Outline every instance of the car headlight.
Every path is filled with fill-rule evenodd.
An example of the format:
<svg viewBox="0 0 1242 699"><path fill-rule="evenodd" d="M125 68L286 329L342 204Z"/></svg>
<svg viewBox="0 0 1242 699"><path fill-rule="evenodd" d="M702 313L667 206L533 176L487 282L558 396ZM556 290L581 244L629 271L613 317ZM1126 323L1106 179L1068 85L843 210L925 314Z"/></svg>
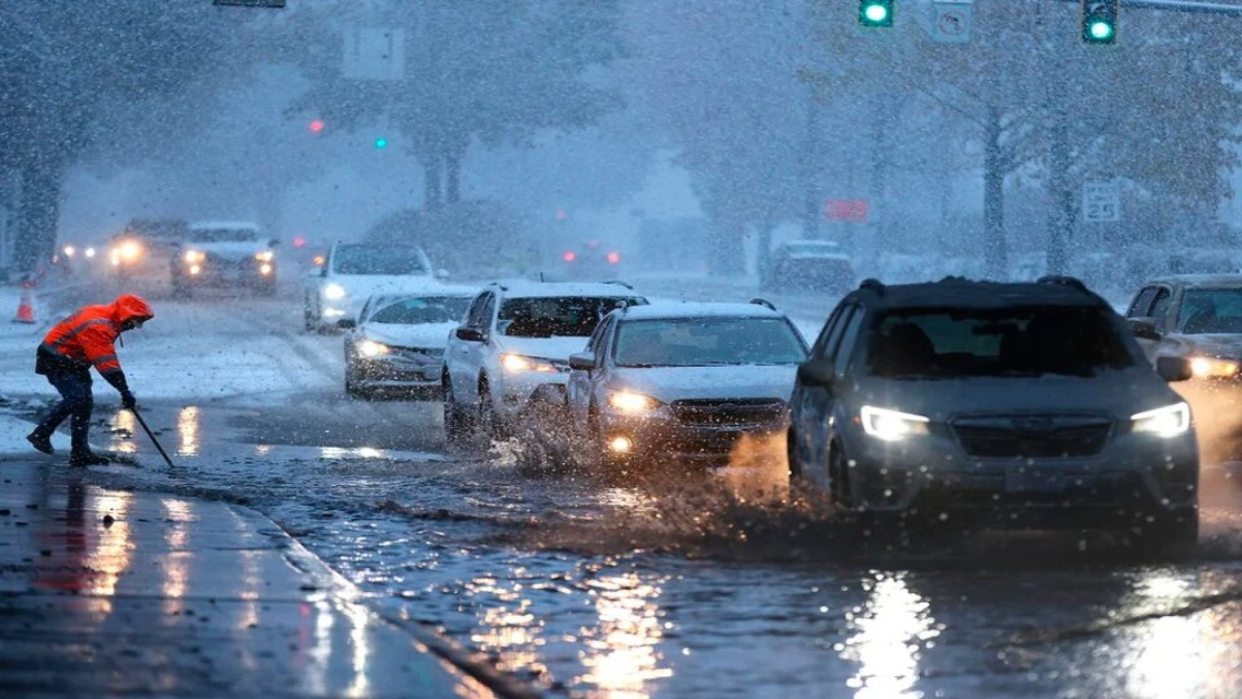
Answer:
<svg viewBox="0 0 1242 699"><path fill-rule="evenodd" d="M514 373L532 372L551 373L558 371L552 362L548 360L523 355L506 353L501 356L501 364L506 371Z"/></svg>
<svg viewBox="0 0 1242 699"><path fill-rule="evenodd" d="M628 414L644 414L650 412L659 406L660 402L646 395L628 391L619 391L611 394L608 399L609 405L620 412Z"/></svg>
<svg viewBox="0 0 1242 699"><path fill-rule="evenodd" d="M274 252L270 250L265 250L267 251L262 251L255 254L255 260L262 262L271 262L274 258Z"/></svg>
<svg viewBox="0 0 1242 699"><path fill-rule="evenodd" d="M862 406L860 413L861 422L865 433L878 439L891 442L900 441L911 436L928 434L929 417L871 406Z"/></svg>
<svg viewBox="0 0 1242 699"><path fill-rule="evenodd" d="M1145 433L1167 438L1175 437L1188 431L1191 423L1191 416L1190 409L1187 403L1181 402L1176 404L1138 413L1131 417L1133 431L1137 433Z"/></svg>
<svg viewBox="0 0 1242 699"><path fill-rule="evenodd" d="M113 250L112 257L115 262L125 261L126 262L133 262L142 256L143 252L143 248L141 244L134 240L128 240L121 243Z"/></svg>
<svg viewBox="0 0 1242 699"><path fill-rule="evenodd" d="M388 345L367 339L357 344L357 350L362 356L372 358L388 354L392 351Z"/></svg>
<svg viewBox="0 0 1242 699"><path fill-rule="evenodd" d="M346 289L338 284L330 283L323 287L323 297L329 300L339 300L344 298L347 294Z"/></svg>
<svg viewBox="0 0 1242 699"><path fill-rule="evenodd" d="M1239 363L1233 360L1199 356L1191 358L1190 363L1192 372L1195 378L1233 378L1239 374Z"/></svg>
<svg viewBox="0 0 1242 699"><path fill-rule="evenodd" d="M185 262L189 264L199 264L205 260L205 253L197 250L187 250L184 255Z"/></svg>

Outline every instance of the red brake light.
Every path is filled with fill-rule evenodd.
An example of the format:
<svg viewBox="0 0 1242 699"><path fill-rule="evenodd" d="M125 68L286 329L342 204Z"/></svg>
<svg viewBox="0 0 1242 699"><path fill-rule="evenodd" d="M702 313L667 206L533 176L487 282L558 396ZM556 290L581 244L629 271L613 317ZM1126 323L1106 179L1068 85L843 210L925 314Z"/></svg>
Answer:
<svg viewBox="0 0 1242 699"><path fill-rule="evenodd" d="M566 251L562 256L563 260L568 263L573 263L576 259L576 253L572 251Z"/></svg>
<svg viewBox="0 0 1242 699"><path fill-rule="evenodd" d="M614 265L619 264L621 260L621 256L619 252L612 251L607 254L606 258L608 263Z"/></svg>

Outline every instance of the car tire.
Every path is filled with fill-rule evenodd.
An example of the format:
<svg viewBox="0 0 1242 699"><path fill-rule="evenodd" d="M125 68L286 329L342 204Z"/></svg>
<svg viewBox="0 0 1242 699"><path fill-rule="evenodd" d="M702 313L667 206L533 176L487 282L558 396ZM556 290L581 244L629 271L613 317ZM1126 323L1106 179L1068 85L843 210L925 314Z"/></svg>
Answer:
<svg viewBox="0 0 1242 699"><path fill-rule="evenodd" d="M502 420L495 410L490 390L490 385L486 377L481 377L479 381L478 394L478 402L475 420L475 433L483 441L485 446L494 441L505 439L506 433Z"/></svg>
<svg viewBox="0 0 1242 699"><path fill-rule="evenodd" d="M1163 513L1155 517L1151 522L1144 524L1138 534L1138 544L1144 554L1154 557L1182 557L1191 553L1197 545L1199 534L1199 519L1197 510L1187 514L1183 513L1171 514Z"/></svg>
<svg viewBox="0 0 1242 699"><path fill-rule="evenodd" d="M786 439L787 443L786 448L787 464L790 483L805 483L805 477L799 452L798 451L796 434L791 426L787 431Z"/></svg>
<svg viewBox="0 0 1242 699"><path fill-rule="evenodd" d="M472 422L467 411L459 405L454 395L449 377L446 373L442 378L443 406L443 414L445 439L449 446L454 446L462 443L472 435Z"/></svg>

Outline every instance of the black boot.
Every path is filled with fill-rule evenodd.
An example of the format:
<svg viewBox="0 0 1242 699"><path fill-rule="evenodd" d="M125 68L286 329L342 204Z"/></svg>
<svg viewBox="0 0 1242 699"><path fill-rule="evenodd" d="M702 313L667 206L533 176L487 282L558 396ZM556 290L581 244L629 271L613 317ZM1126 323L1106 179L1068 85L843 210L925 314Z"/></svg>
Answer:
<svg viewBox="0 0 1242 699"><path fill-rule="evenodd" d="M50 440L50 436L41 434L36 430L25 437L37 451L47 454L54 454L54 449Z"/></svg>
<svg viewBox="0 0 1242 699"><path fill-rule="evenodd" d="M70 467L83 467L97 465L105 465L110 463L109 459L88 450L73 451L70 456L69 463Z"/></svg>

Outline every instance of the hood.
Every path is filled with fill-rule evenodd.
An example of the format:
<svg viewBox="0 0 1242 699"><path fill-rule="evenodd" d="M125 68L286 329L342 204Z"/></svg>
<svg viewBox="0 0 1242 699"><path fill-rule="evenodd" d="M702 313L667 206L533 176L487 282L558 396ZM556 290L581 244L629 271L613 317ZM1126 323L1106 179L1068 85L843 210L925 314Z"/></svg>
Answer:
<svg viewBox="0 0 1242 699"><path fill-rule="evenodd" d="M1182 399L1162 380L1147 367L1130 370L1107 372L1093 378L1050 375L1030 378L969 378L938 380L918 379L906 380L867 378L855 384L854 400L860 403L926 416L937 422L965 414L1108 413L1120 421L1136 413L1178 402Z"/></svg>
<svg viewBox="0 0 1242 699"><path fill-rule="evenodd" d="M494 337L498 346L504 351L534 357L558 360L567 362L570 355L576 353L585 351L589 337L581 337L521 338L498 335Z"/></svg>
<svg viewBox="0 0 1242 699"><path fill-rule="evenodd" d="M413 348L443 349L447 344L450 333L458 326L458 322L447 322L445 323L429 323L412 325L383 323L366 323L361 326L359 334L376 341L395 346Z"/></svg>
<svg viewBox="0 0 1242 699"><path fill-rule="evenodd" d="M370 296L377 293L401 293L408 292L414 294L439 289L444 286L430 275L349 275L333 274L320 280L320 288L329 284L335 284L345 289L347 293L346 299L352 307L360 308L363 302Z"/></svg>
<svg viewBox="0 0 1242 699"><path fill-rule="evenodd" d="M1221 334L1197 334L1193 335L1171 334L1167 338L1176 343L1178 348L1178 354L1187 355L1202 354L1210 356L1234 359L1242 359L1242 334Z"/></svg>
<svg viewBox="0 0 1242 699"><path fill-rule="evenodd" d="M269 250L267 243L256 241L227 241L225 242L187 242L184 248L188 250L196 250L215 257L234 261L252 257L257 253Z"/></svg>
<svg viewBox="0 0 1242 699"><path fill-rule="evenodd" d="M713 367L667 367L620 369L615 372L616 382L613 388L627 388L667 403L678 400L721 398L725 399L776 398L787 401L792 393L797 371L797 365L767 366L742 365Z"/></svg>
<svg viewBox="0 0 1242 699"><path fill-rule="evenodd" d="M126 294L117 297L110 307L113 321L118 325L123 325L126 321L135 320L144 322L154 317L153 309L144 299L136 295Z"/></svg>

